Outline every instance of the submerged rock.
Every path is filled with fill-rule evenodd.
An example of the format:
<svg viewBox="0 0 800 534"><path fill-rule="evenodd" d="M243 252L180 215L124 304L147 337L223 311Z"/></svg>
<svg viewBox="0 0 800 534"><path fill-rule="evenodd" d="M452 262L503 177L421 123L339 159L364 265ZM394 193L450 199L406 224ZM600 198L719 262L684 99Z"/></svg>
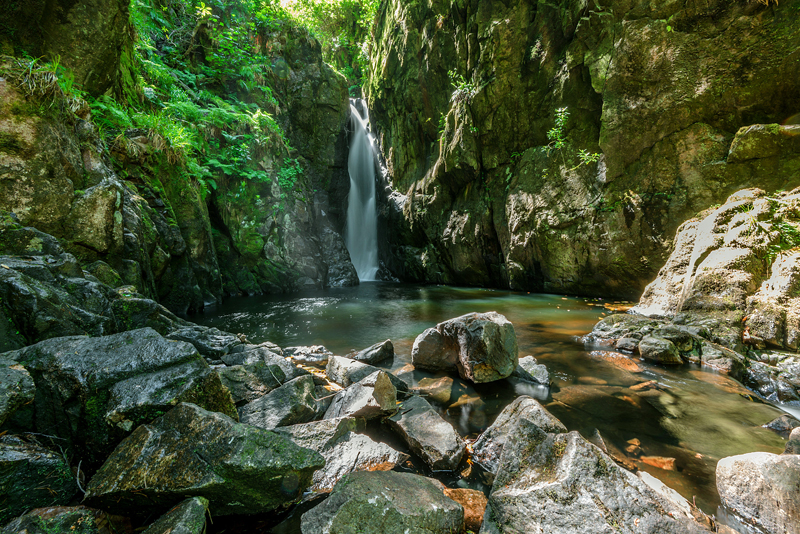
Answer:
<svg viewBox="0 0 800 534"><path fill-rule="evenodd" d="M168 341L152 329L146 328L98 338L72 337L47 340L17 351L6 353L5 357L17 361L29 371L36 385L35 401L16 414L8 424L18 427L30 418L34 431L57 436L76 446L85 462L99 464L118 442L136 426L162 414L180 402L194 402L210 410L218 411L235 417L236 413L229 393L205 361L189 343Z"/></svg>
<svg viewBox="0 0 800 534"><path fill-rule="evenodd" d="M387 420L388 425L401 436L412 451L418 456L433 470L455 470L458 466L465 451L466 445L455 429L436 412L427 401L417 396L413 396L400 404L398 413Z"/></svg>
<svg viewBox="0 0 800 534"><path fill-rule="evenodd" d="M394 357L394 348L391 340L388 339L384 341L377 343L353 355L352 359L372 365Z"/></svg>
<svg viewBox="0 0 800 534"><path fill-rule="evenodd" d="M306 375L292 380L273 390L268 394L246 405L239 409L240 421L264 429L272 429L278 427L308 422L316 418L318 411L318 402L315 397L315 385L312 376Z"/></svg>
<svg viewBox="0 0 800 534"><path fill-rule="evenodd" d="M527 396L519 396L499 414L494 423L485 430L472 445L472 459L487 471L493 474L497 473L504 447L514 432L520 420L524 419L547 433L563 433L567 431L566 427L543 407L537 400Z"/></svg>
<svg viewBox="0 0 800 534"><path fill-rule="evenodd" d="M62 456L35 444L26 442L16 436L1 436L0 441L0 525L32 508L67 504L78 491L75 477Z"/></svg>
<svg viewBox="0 0 800 534"><path fill-rule="evenodd" d="M202 497L194 497L185 500L165 514L141 533L144 534L202 534L205 532L206 522L205 518L209 505L208 500Z"/></svg>
<svg viewBox="0 0 800 534"><path fill-rule="evenodd" d="M444 495L442 485L434 480L412 474L388 471L384 472L364 472L352 473L341 480L324 502L303 515L301 526L303 534L343 534L353 532L364 532L388 534L455 534L461 530L464 514L462 506Z"/></svg>
<svg viewBox="0 0 800 534"><path fill-rule="evenodd" d="M370 419L391 414L397 410L397 391L387 373L383 371L377 371L367 377L338 393L333 399L323 418L328 419L343 417L359 417Z"/></svg>
<svg viewBox="0 0 800 534"><path fill-rule="evenodd" d="M105 512L83 506L68 507L64 506L55 506L35 509L9 523L1 530L2 534L52 534L56 533L83 534L116 534L120 532L130 532L132 528L128 519L110 515Z"/></svg>
<svg viewBox="0 0 800 534"><path fill-rule="evenodd" d="M723 506L732 511L747 524L752 525L770 534L787 533L795 534L800 531L800 455L778 455L762 452L755 452L747 454L723 458L718 462L716 470L716 483Z"/></svg>
<svg viewBox="0 0 800 534"><path fill-rule="evenodd" d="M611 532L621 530L627 532L685 534L709 531L694 522L689 514L655 492L636 476L616 465L611 458L575 432L563 434L547 434L531 421L521 419L505 445L485 516L482 533L497 534L504 532L545 532L549 534L571 534L577 532Z"/></svg>
<svg viewBox="0 0 800 534"><path fill-rule="evenodd" d="M298 445L319 452L326 459L325 467L314 473L311 491L330 491L343 476L355 471L389 471L406 460L408 455L397 451L385 444L376 442L364 435L355 433L364 429L365 421L359 418L337 418L278 428L275 432L285 435Z"/></svg>
<svg viewBox="0 0 800 534"><path fill-rule="evenodd" d="M284 436L252 426L236 422L227 416L183 403L149 425L142 425L121 443L91 480L87 489L86 502L101 507L138 514L155 509L165 510L189 496L205 497L215 515L250 514L265 512L292 501L310 485L313 472L324 466L324 458L316 452L297 446Z"/></svg>
<svg viewBox="0 0 800 534"><path fill-rule="evenodd" d="M412 360L415 367L433 370L457 370L462 378L478 383L495 381L510 376L518 364L518 350L516 336L513 326L505 317L495 312L467 314L438 324L434 329L428 329L417 337L412 348Z"/></svg>

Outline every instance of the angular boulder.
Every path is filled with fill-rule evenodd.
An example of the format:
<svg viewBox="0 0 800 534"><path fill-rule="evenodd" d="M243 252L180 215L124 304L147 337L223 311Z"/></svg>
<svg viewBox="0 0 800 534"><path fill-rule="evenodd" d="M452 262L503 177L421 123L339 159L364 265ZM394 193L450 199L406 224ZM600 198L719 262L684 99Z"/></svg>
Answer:
<svg viewBox="0 0 800 534"><path fill-rule="evenodd" d="M309 346L288 347L283 350L284 356L289 358L296 364L307 365L321 368L325 368L329 358L334 355L323 346L319 345Z"/></svg>
<svg viewBox="0 0 800 534"><path fill-rule="evenodd" d="M329 380L345 388L357 382L379 370L378 368L368 364L348 358L336 356L330 356L326 369L326 374ZM388 372L388 376L398 391L408 391L408 385L401 379Z"/></svg>
<svg viewBox="0 0 800 534"><path fill-rule="evenodd" d="M130 532L132 528L129 519L122 517L112 516L102 511L83 506L68 507L64 506L56 506L35 509L9 523L1 530L2 534L53 534L57 533L82 534L116 534L122 532Z"/></svg>
<svg viewBox="0 0 800 534"><path fill-rule="evenodd" d="M549 534L563 534L581 532L619 532L673 534L710 532L695 522L686 512L658 494L637 477L616 465L611 458L575 432L564 434L547 434L529 420L521 419L503 449L499 468L487 508L481 533L494 534L505 532L545 532Z"/></svg>
<svg viewBox="0 0 800 534"><path fill-rule="evenodd" d="M526 356L526 357L519 359L519 363L511 376L530 382L547 386L549 386L550 382L549 374L545 365L543 364L538 364L534 356Z"/></svg>
<svg viewBox="0 0 800 534"><path fill-rule="evenodd" d="M770 534L797 534L800 530L800 456L792 454L779 455L763 452L755 452L747 454L723 458L718 462L716 470L716 483L723 506L733 512L744 522Z"/></svg>
<svg viewBox="0 0 800 534"><path fill-rule="evenodd" d="M644 336L640 342L638 348L641 356L646 360L655 363L665 365L682 365L683 361L680 356L678 349L673 342L662 338L651 336Z"/></svg>
<svg viewBox="0 0 800 534"><path fill-rule="evenodd" d="M120 444L89 482L85 499L88 504L133 514L168 509L189 496L205 497L215 515L250 514L265 512L292 501L310 485L314 471L324 466L324 458L316 452L297 446L284 436L265 430L237 422L225 415L205 410L193 404L182 403L151 424L140 426Z"/></svg>
<svg viewBox="0 0 800 534"><path fill-rule="evenodd" d="M33 401L35 393L35 387L34 382L29 373L20 364L13 360L0 355L0 426L19 408Z"/></svg>
<svg viewBox="0 0 800 534"><path fill-rule="evenodd" d="M205 532L206 522L205 518L209 505L208 500L202 497L194 497L185 500L165 514L141 533L144 534L202 534Z"/></svg>
<svg viewBox="0 0 800 534"><path fill-rule="evenodd" d="M221 331L216 328L210 328L197 325L191 325L170 332L166 337L171 340L184 341L193 345L201 355L208 358L215 359L219 359L233 350L243 344L238 336L230 333Z"/></svg>
<svg viewBox="0 0 800 534"><path fill-rule="evenodd" d="M363 532L387 534L455 534L461 530L464 514L462 506L444 495L442 485L434 480L408 473L376 472L354 472L341 480L323 503L302 515L301 529L303 534L341 534L353 532Z"/></svg>
<svg viewBox="0 0 800 534"><path fill-rule="evenodd" d="M62 456L35 444L26 442L16 436L2 436L0 440L0 524L4 524L13 518L32 508L67 504L78 491L75 477Z"/></svg>
<svg viewBox="0 0 800 534"><path fill-rule="evenodd" d="M393 413L397 410L397 391L387 373L383 371L377 371L340 392L334 397L324 416L325 419L344 417L359 417L370 419L387 415Z"/></svg>
<svg viewBox="0 0 800 534"><path fill-rule="evenodd" d="M503 316L495 312L471 313L440 323L433 329L429 329L418 336L412 349L412 361L415 367L432 370L457 370L461 377L476 383L490 382L510 376L518 364L518 349L516 336L513 325Z"/></svg>
<svg viewBox="0 0 800 534"><path fill-rule="evenodd" d="M13 420L33 420L33 430L64 439L76 447L85 464L98 465L120 440L136 426L164 413L180 402L193 402L205 408L237 417L230 394L192 345L182 342L168 341L150 327L99 338L73 337L50 339L3 355L25 366L36 384L35 401L17 412Z"/></svg>
<svg viewBox="0 0 800 534"><path fill-rule="evenodd" d="M401 436L412 451L424 461L432 470L455 470L458 466L466 449L466 444L453 427L439 415L427 401L417 396L413 396L400 404L398 413L387 420L388 425Z"/></svg>
<svg viewBox="0 0 800 534"><path fill-rule="evenodd" d="M315 384L311 375L305 375L292 380L275 389L268 394L240 408L239 413L240 421L264 429L272 429L278 427L308 422L316 418L318 411L318 402L315 398Z"/></svg>
<svg viewBox="0 0 800 534"><path fill-rule="evenodd" d="M390 359L394 357L394 348L391 340L387 339L387 340L375 344L363 350L356 353L352 358L357 361L363 362L372 365Z"/></svg>
<svg viewBox="0 0 800 534"><path fill-rule="evenodd" d="M310 373L295 366L279 355L263 347L253 349L223 356L222 360L229 366L217 370L222 382L231 392L234 402L239 406L252 402L293 379Z"/></svg>
<svg viewBox="0 0 800 534"><path fill-rule="evenodd" d="M474 443L472 447L472 460L490 473L496 474L500 465L500 459L505 445L514 432L520 420L524 420L529 422L546 433L564 433L568 431L560 421L551 414L536 400L527 396L520 396L504 409L496 419L494 423L485 430Z"/></svg>
<svg viewBox="0 0 800 534"><path fill-rule="evenodd" d="M330 491L343 476L355 471L388 471L408 459L408 455L397 451L383 443L375 442L367 436L356 433L365 429L365 420L358 418L337 418L278 428L274 432L287 436L297 445L319 452L326 460L325 467L314 473L311 490L321 492Z"/></svg>

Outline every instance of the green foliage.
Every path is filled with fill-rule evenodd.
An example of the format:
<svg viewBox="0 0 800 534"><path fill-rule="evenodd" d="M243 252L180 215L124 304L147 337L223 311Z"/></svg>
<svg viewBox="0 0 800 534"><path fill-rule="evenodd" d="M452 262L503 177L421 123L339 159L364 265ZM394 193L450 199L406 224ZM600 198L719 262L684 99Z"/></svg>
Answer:
<svg viewBox="0 0 800 534"><path fill-rule="evenodd" d="M565 128L569 113L567 108L563 107L556 110L554 118L555 122L555 126L547 132L547 137L550 142L550 146L554 149L559 150L564 148L566 140L564 128Z"/></svg>
<svg viewBox="0 0 800 534"><path fill-rule="evenodd" d="M477 88L475 84L470 81L467 81L464 76L451 70L448 73L454 89L450 100L454 103L465 102L468 104L477 92Z"/></svg>
<svg viewBox="0 0 800 534"><path fill-rule="evenodd" d="M61 65L59 56L48 62L40 58L4 56L0 56L0 75L11 79L22 90L28 95L47 99L51 105L57 101L63 103L70 112L75 113L86 106L83 92L75 85L73 72Z"/></svg>
<svg viewBox="0 0 800 534"><path fill-rule="evenodd" d="M772 229L777 231L779 236L777 242L768 247L767 256L767 264L771 265L779 253L800 246L800 231L793 225L785 221L779 221L774 224Z"/></svg>
<svg viewBox="0 0 800 534"><path fill-rule="evenodd" d="M281 188L285 191L294 191L297 186L299 177L302 175L303 171L302 167L296 158L293 160L288 158L284 160L284 165L278 173L278 182Z"/></svg>

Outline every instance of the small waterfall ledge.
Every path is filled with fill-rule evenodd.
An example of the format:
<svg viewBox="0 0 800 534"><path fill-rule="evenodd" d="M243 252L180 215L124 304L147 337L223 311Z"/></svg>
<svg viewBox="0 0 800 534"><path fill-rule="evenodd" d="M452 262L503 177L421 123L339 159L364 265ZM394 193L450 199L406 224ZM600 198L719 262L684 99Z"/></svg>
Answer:
<svg viewBox="0 0 800 534"><path fill-rule="evenodd" d="M345 243L360 281L373 281L377 279L378 265L378 247L377 228L375 156L374 139L369 130L369 115L365 101L350 99L351 116L350 121L351 135L348 168L350 179L350 190L348 196L348 205L345 229Z"/></svg>

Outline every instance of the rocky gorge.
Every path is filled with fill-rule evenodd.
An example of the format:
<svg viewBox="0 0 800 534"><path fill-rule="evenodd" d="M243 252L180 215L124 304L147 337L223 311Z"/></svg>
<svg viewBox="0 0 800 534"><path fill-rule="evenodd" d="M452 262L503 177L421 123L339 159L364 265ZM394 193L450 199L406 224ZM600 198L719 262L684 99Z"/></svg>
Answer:
<svg viewBox="0 0 800 534"><path fill-rule="evenodd" d="M482 533L547 532L799 532L800 420L771 408L800 406L797 264L800 244L799 2L750 1L693 3L476 1L378 2L370 22L359 83L320 34L267 8L247 16L247 4L161 0L11 3L0 27L0 519L3 532L292 532ZM520 356L518 333L539 327L479 306L413 326L413 343L383 333L350 351L284 343L258 335L255 327L231 330L202 326L202 311L230 297L328 290L360 284L343 237L348 203L349 97L360 93L369 109L376 156L379 276L385 279L639 300L629 313L602 313L593 329L581 331L579 358L609 362L621 384L593 375L569 377L546 356ZM645 406L669 432L668 456L654 454L635 437L620 450L617 437L562 416L575 405L589 418ZM713 369L721 388L753 405L736 429L728 413L700 414L666 375ZM756 450L718 455L692 444L688 421L729 432L731 442L752 430L776 433ZM710 475L720 509L701 509L672 473L690 470L691 457L716 464ZM291 321L319 325L297 313ZM351 321L344 336L364 326Z"/></svg>

